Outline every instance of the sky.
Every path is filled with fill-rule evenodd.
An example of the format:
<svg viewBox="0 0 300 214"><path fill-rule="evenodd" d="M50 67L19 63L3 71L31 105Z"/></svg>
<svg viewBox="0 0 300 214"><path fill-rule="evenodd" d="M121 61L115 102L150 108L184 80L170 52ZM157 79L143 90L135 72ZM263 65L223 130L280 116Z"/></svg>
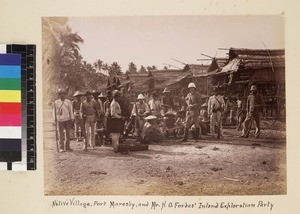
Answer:
<svg viewBox="0 0 300 214"><path fill-rule="evenodd" d="M73 31L78 33L83 39L84 43L80 44L81 53L83 57L87 62L92 63L99 59L109 64L113 62L118 62L121 66L123 72L127 71L129 62L134 62L139 69L141 65L146 66L155 66L161 70L166 63L181 68L185 65L170 58L172 58L188 64L204 64L208 61L200 61L196 59L209 59L201 54L205 54L214 57L225 57L228 51L218 49L231 47L238 48L269 49L284 49L284 16L280 15L264 16L216 16L141 16L107 17L69 17L69 24Z"/></svg>

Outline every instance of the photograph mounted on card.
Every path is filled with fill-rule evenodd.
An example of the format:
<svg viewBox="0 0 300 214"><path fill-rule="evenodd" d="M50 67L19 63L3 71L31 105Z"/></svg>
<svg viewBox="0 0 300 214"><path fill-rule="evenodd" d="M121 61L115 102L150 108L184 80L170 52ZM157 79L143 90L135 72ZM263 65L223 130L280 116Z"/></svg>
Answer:
<svg viewBox="0 0 300 214"><path fill-rule="evenodd" d="M145 16L91 17L42 17L42 28L43 120L44 152L44 173L45 195L141 195L186 196L247 195L283 195L287 193L286 154L286 132L284 16L280 15L258 16Z"/></svg>

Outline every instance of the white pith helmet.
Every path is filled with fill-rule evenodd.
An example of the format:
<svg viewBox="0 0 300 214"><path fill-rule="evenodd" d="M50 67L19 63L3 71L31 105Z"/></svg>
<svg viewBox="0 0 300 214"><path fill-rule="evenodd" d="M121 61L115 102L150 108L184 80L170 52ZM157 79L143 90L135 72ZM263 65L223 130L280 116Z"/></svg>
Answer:
<svg viewBox="0 0 300 214"><path fill-rule="evenodd" d="M254 91L258 89L257 88L255 85L251 85L250 91Z"/></svg>
<svg viewBox="0 0 300 214"><path fill-rule="evenodd" d="M139 94L137 98L138 100L142 100L146 98L142 95L144 94Z"/></svg>
<svg viewBox="0 0 300 214"><path fill-rule="evenodd" d="M196 88L196 86L192 81L190 84L189 82L188 88Z"/></svg>

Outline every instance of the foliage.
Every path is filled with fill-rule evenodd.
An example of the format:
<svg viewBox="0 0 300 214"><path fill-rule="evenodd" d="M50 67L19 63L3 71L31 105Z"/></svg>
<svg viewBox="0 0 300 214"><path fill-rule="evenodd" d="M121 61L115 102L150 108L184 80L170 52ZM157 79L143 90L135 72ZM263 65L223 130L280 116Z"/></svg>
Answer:
<svg viewBox="0 0 300 214"><path fill-rule="evenodd" d="M122 74L121 68L117 62L113 62L109 68L108 67L108 72L110 77L115 76L121 76Z"/></svg>
<svg viewBox="0 0 300 214"><path fill-rule="evenodd" d="M139 73L143 74L142 73L146 74L147 72L146 68L142 65L139 70Z"/></svg>
<svg viewBox="0 0 300 214"><path fill-rule="evenodd" d="M128 66L128 71L127 69L126 74L136 74L137 72L137 66L132 62L130 62Z"/></svg>
<svg viewBox="0 0 300 214"><path fill-rule="evenodd" d="M147 66L147 71L149 72L155 70L157 70L157 67L153 65L154 66Z"/></svg>
<svg viewBox="0 0 300 214"><path fill-rule="evenodd" d="M79 45L85 41L76 33L73 33L71 28L67 24L67 20L59 21L52 18L45 18L43 21L43 69L45 74L46 90L45 94L50 94L52 98L58 88L64 88L68 90L70 94L74 93L77 90L96 89L106 81L105 75L98 71L108 69L99 58L95 63L91 64L84 61L80 53L80 49Z"/></svg>

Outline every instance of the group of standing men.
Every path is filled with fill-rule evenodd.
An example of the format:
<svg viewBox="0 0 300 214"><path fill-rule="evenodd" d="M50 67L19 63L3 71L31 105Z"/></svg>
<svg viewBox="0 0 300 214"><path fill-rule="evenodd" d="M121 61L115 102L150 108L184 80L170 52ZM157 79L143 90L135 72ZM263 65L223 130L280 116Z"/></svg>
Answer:
<svg viewBox="0 0 300 214"><path fill-rule="evenodd" d="M58 129L59 147L59 152L69 151L73 150L70 147L70 130L74 123L75 126L75 133L78 141L84 141L83 149L87 150L87 145L91 149L95 149L95 134L97 129L105 128L107 124L107 115L113 115L114 117L118 117L118 108L119 106L115 104L116 97L120 97L121 95L119 91L113 93L109 91L106 96L102 93L99 93L96 91L91 92L87 90L84 94L78 91L74 95L75 99L72 103L69 99L66 99L66 91L59 89L58 92L59 99L54 102L54 118ZM83 96L85 97L85 100L82 100Z"/></svg>
<svg viewBox="0 0 300 214"><path fill-rule="evenodd" d="M255 85L251 85L250 89L250 93L246 101L246 103L239 95L237 103L237 118L238 124L237 131L242 126L242 134L239 136L242 138L248 138L254 119L255 123L255 137L258 138L260 134L260 116L264 107L264 101L262 96L257 93L257 88ZM206 106L205 104L201 106L201 100L200 96L196 91L196 87L194 83L190 83L188 86L189 92L184 99L187 105L186 108L186 118L184 131L184 135L182 141L186 141L188 137L188 131L192 124L196 125L195 126L195 139L197 140L199 137L199 128L201 134L201 126L198 124L202 122L199 118L200 107ZM220 88L216 87L213 91L214 94L208 99L207 107L207 111L210 121L210 130L211 134L217 138L221 138L223 129L222 124L222 116L226 105L223 97L220 93ZM227 103L227 104L231 102L230 98ZM230 115L231 119L234 116Z"/></svg>
<svg viewBox="0 0 300 214"><path fill-rule="evenodd" d="M72 102L66 98L66 91L60 89L58 92L59 99L54 102L54 116L59 136L59 142L58 146L59 152L71 151L70 144L70 130L74 122L77 141L84 141L83 147L86 151L88 145L91 149L95 149L95 134L96 130L106 130L106 139L111 138L112 146L116 152L118 147L120 135L124 132L124 120L130 118L134 118L135 134L138 139L141 135L148 114L150 119L156 118L172 109L174 102L167 87L163 92L163 96L160 102L156 93L153 93L150 100L146 103L143 94L139 94L136 101L131 110L129 101L122 99L122 93L117 90L107 92L106 94L95 91L91 92L87 91L83 94L78 91L74 94L75 100ZM201 123L200 116L202 108L207 106L207 111L210 121L210 132L219 139L222 135L222 113L225 107L225 103L219 88L215 88L213 92L214 94L209 98L207 103L202 105L202 100L200 94L196 91L196 87L194 83L189 83L188 88L189 92L182 97L179 103L180 111L185 111L183 137L181 141L187 141L190 128L193 124L195 128L195 141L201 136ZM238 115L238 121L243 128L241 137L248 137L254 119L256 123L255 137L259 137L260 127L260 113L263 102L262 96L258 94L256 86L252 85L246 102L239 99L237 103ZM84 95L86 100L81 100Z"/></svg>

